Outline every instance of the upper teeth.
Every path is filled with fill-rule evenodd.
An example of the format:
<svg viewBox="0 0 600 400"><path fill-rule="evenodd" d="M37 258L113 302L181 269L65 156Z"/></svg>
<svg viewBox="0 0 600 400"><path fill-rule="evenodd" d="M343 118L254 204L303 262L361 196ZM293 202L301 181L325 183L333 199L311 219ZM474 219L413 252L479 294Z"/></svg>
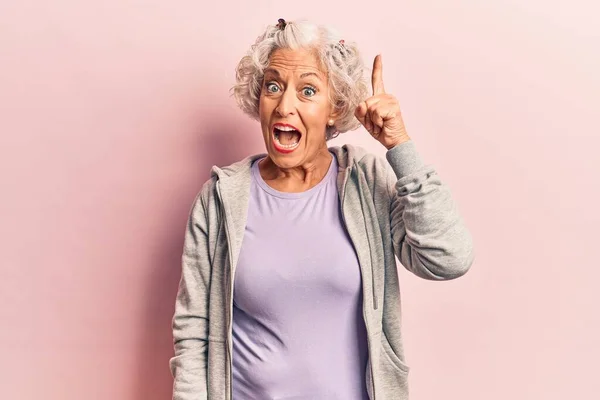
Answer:
<svg viewBox="0 0 600 400"><path fill-rule="evenodd" d="M297 129L295 129L290 127L284 126L276 126L277 129L281 131L293 131Z"/></svg>

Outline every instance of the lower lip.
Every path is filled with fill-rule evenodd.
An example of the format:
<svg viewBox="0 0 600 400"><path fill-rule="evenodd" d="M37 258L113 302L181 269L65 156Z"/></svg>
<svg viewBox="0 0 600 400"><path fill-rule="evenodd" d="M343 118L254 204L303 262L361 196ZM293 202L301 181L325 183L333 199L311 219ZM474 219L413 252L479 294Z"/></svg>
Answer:
<svg viewBox="0 0 600 400"><path fill-rule="evenodd" d="M292 153L294 151L300 146L300 141L297 146L291 149L283 147L279 144L275 138L275 136L273 133L272 138L273 144L276 150L281 153L286 154ZM302 138L298 139L301 140L301 139Z"/></svg>

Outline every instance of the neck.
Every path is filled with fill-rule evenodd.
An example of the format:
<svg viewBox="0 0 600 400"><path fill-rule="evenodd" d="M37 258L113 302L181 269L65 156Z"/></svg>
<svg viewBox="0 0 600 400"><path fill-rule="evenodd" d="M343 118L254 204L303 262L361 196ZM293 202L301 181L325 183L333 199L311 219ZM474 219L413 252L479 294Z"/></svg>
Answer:
<svg viewBox="0 0 600 400"><path fill-rule="evenodd" d="M259 163L259 170L264 181L272 187L277 190L285 192L300 192L308 190L318 184L328 172L333 156L325 145L315 153L313 157L299 165L291 168L282 168L275 164L269 155Z"/></svg>

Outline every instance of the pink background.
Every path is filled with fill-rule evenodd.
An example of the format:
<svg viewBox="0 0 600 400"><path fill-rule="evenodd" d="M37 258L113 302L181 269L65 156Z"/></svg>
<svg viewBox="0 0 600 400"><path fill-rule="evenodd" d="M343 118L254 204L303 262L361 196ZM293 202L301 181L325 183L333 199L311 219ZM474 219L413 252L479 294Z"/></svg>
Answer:
<svg viewBox="0 0 600 400"><path fill-rule="evenodd" d="M237 62L264 27L280 18L306 18L333 25L360 44L367 63L379 52L383 53L385 89L399 97L408 130L426 162L434 164L456 199L476 242L476 260L469 274L453 282L429 282L401 270L405 343L413 399L597 399L600 325L598 239L600 192L599 184L600 28L597 17L600 7L592 1L499 0L350 2L214 2L27 0L0 4L0 179L2 192L0 212L0 399L111 399L154 400L170 398L172 382L167 363L172 353L171 323L185 222L192 201L213 164L224 165L264 149L258 125L241 114L228 94ZM383 156L385 150L362 129L342 135L331 144L355 143Z"/></svg>

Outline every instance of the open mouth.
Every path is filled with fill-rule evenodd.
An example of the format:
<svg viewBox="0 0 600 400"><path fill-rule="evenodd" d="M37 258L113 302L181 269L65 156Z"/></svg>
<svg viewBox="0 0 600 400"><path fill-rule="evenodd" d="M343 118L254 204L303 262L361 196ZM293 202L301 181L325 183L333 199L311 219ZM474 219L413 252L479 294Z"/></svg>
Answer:
<svg viewBox="0 0 600 400"><path fill-rule="evenodd" d="M300 145L300 140L302 136L299 130L292 126L288 124L284 124L276 123L273 128L273 136L275 148L279 151L285 153L289 153L296 149Z"/></svg>

